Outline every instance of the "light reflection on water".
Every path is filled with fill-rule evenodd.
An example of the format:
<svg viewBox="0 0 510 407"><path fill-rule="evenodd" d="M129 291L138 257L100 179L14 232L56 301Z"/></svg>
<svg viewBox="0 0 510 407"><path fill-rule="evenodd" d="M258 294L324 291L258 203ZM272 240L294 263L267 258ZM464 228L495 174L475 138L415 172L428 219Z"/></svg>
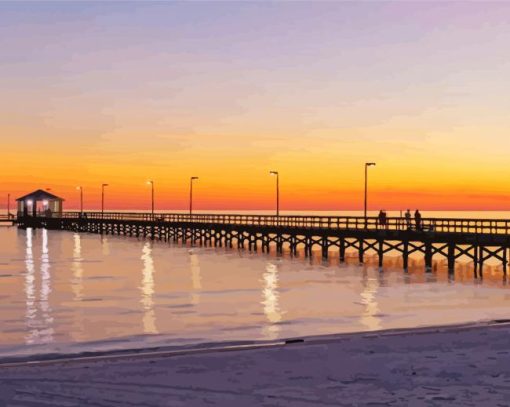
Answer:
<svg viewBox="0 0 510 407"><path fill-rule="evenodd" d="M43 344L53 342L53 332L54 334L52 311L49 301L49 297L51 292L51 282L50 265L48 245L48 230L42 230L42 243L39 274L40 288L37 300L36 279L36 270L33 252L33 238L34 232L31 228L26 231L25 270L25 289L26 321L27 331L25 334L25 340L26 344Z"/></svg>
<svg viewBox="0 0 510 407"><path fill-rule="evenodd" d="M163 242L56 231L8 228L0 228L0 298L2 302L0 317L0 355L11 352L19 344L26 344L24 349L51 350L53 346L61 350L78 342L78 349L143 346L193 342L272 339L310 335L465 322L474 320L504 318L510 303L510 293L502 282L502 271L496 267L487 267L483 281L474 279L470 268L460 264L455 279L448 279L445 262L436 262L432 273L424 273L420 258L412 259L409 273L402 272L399 258L388 258L383 271L379 271L376 260L359 267L354 254L348 256L348 264L339 265L333 258L327 266L321 260L284 257L241 251L198 247L190 248L174 246Z"/></svg>
<svg viewBox="0 0 510 407"><path fill-rule="evenodd" d="M71 285L75 301L81 301L83 293L83 273L81 251L81 238L79 233L74 233L73 238L74 242L73 257L73 261L71 266L72 270L72 276Z"/></svg>
<svg viewBox="0 0 510 407"><path fill-rule="evenodd" d="M269 340L278 338L277 337L282 328L277 324L282 321L282 315L279 304L278 279L278 269L276 265L270 262L266 264L266 269L263 275L264 285L262 292L263 296L264 313L269 323L270 324L264 326L263 331L264 336Z"/></svg>
<svg viewBox="0 0 510 407"><path fill-rule="evenodd" d="M25 275L25 280L26 316L27 333L26 334L25 339L28 344L34 343L37 336L36 322L37 314L35 291L35 270L32 246L32 238L33 230L30 228L26 230L26 245L25 266L26 270Z"/></svg>
<svg viewBox="0 0 510 407"><path fill-rule="evenodd" d="M142 293L141 301L144 310L143 321L143 331L147 334L154 334L158 333L156 326L156 317L154 307L154 302L153 298L154 292L154 275L155 271L153 258L152 257L152 248L150 242L146 242L142 250L142 254L141 258L143 262L142 279L142 284L140 288Z"/></svg>
<svg viewBox="0 0 510 407"><path fill-rule="evenodd" d="M190 262L191 278L192 282L191 301L192 305L198 305L200 302L200 293L202 289L202 284L200 270L200 264L199 259L196 253L191 249L189 251L190 257L189 255Z"/></svg>
<svg viewBox="0 0 510 407"><path fill-rule="evenodd" d="M378 313L380 312L377 300L377 295L379 284L379 279L368 275L368 272L365 268L362 272L362 280L363 290L361 293L361 303L366 307L360 318L361 323L370 331L381 329L381 322Z"/></svg>

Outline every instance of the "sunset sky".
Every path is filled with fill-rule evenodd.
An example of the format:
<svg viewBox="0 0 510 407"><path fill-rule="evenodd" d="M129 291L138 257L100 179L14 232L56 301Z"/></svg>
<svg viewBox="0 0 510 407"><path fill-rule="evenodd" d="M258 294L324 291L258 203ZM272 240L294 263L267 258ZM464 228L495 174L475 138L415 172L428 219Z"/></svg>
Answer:
<svg viewBox="0 0 510 407"><path fill-rule="evenodd" d="M510 3L310 2L149 3L1 2L0 7L0 126L1 148L0 195L16 197L37 188L47 188L66 199L66 208L78 208L79 196L76 186L83 185L86 208L98 209L102 182L108 183L108 208L113 209L146 209L150 207L149 178L155 180L157 209L183 209L187 206L189 176L200 176L195 188L196 209L273 209L275 180L268 171L280 171L282 209L335 210L363 208L363 162L375 161L378 166L370 168L370 201L373 209L510 209Z"/></svg>

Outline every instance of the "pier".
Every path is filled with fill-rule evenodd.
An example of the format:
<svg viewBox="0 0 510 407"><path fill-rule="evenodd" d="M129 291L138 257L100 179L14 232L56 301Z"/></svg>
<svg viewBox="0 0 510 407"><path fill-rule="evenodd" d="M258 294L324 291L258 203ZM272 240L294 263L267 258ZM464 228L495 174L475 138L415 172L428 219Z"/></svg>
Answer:
<svg viewBox="0 0 510 407"><path fill-rule="evenodd" d="M16 222L16 217L13 215L2 215L4 214L0 215L0 225L4 224L10 225L14 225Z"/></svg>
<svg viewBox="0 0 510 407"><path fill-rule="evenodd" d="M404 218L388 218L383 226L376 217L288 216L221 214L136 213L114 212L62 212L51 216L19 216L16 221L19 228L42 227L52 230L64 230L78 232L129 236L175 242L184 244L245 249L252 251L269 252L272 247L280 255L285 249L295 256L301 249L306 257L312 257L312 250L320 250L323 259L328 259L331 251L338 250L340 262L345 261L346 250L351 249L357 251L359 262L364 263L365 255L376 253L381 268L384 256L393 250L402 256L404 269L408 270L409 256L414 253L422 253L427 271L431 271L433 258L441 256L447 260L449 273L454 273L455 264L461 257L473 262L475 276L481 276L484 263L491 258L501 262L504 276L507 272L508 252L510 245L510 220L441 218L423 218L418 230L414 224L407 224Z"/></svg>

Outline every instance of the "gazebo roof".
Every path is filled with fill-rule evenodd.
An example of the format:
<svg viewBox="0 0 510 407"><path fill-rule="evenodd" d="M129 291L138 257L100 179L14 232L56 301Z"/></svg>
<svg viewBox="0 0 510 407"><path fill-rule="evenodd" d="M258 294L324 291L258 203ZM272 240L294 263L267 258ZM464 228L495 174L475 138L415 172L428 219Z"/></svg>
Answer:
<svg viewBox="0 0 510 407"><path fill-rule="evenodd" d="M16 199L16 201L24 201L26 200L41 201L43 200L64 201L64 199L57 196L46 191L39 189Z"/></svg>

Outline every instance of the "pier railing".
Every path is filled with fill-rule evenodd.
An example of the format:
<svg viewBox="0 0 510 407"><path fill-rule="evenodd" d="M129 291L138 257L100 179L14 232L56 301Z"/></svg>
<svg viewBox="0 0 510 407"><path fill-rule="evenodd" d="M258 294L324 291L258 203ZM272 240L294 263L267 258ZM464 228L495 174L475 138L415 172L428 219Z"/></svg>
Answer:
<svg viewBox="0 0 510 407"><path fill-rule="evenodd" d="M195 214L191 215L182 213L152 213L106 212L64 212L61 218L72 219L121 220L130 221L184 223L242 225L259 226L275 226L293 228L331 229L348 230L412 230L424 232L488 234L510 235L510 219L473 219L451 218L422 218L418 225L413 218L409 223L405 218L397 217L390 217L382 224L377 217L337 216L317 216L295 215L284 216L264 215L220 214Z"/></svg>
<svg viewBox="0 0 510 407"><path fill-rule="evenodd" d="M15 221L16 217L11 213L12 214L0 214L0 222L10 222Z"/></svg>

